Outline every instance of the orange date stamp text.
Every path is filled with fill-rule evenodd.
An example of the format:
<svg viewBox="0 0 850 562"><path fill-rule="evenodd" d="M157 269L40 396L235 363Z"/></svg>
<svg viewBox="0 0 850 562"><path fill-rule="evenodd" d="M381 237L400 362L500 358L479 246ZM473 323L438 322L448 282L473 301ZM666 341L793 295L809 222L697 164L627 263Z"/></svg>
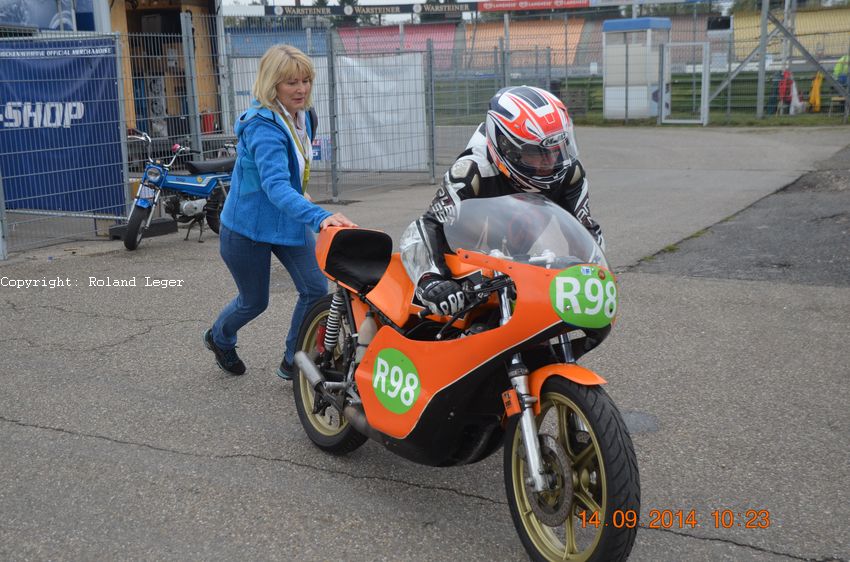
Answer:
<svg viewBox="0 0 850 562"><path fill-rule="evenodd" d="M639 513L635 510L617 510L613 511L610 520L604 521L597 512L582 511L579 515L579 523L582 528L596 528L603 527L626 528L643 527L653 529L675 529L694 528L700 525L696 510L650 509L648 513L648 520L640 521ZM742 511L738 511L730 509L716 509L711 512L708 521L708 525L718 529L742 528L747 529L765 529L770 527L771 522L769 509L749 509Z"/></svg>

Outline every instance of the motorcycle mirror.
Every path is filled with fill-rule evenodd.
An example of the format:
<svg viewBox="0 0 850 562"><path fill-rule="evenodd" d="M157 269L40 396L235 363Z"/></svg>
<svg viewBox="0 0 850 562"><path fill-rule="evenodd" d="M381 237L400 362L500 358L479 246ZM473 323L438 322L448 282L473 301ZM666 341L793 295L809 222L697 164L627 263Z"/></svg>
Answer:
<svg viewBox="0 0 850 562"><path fill-rule="evenodd" d="M172 152L175 153L179 151L181 147L179 144L175 143L171 148Z"/></svg>

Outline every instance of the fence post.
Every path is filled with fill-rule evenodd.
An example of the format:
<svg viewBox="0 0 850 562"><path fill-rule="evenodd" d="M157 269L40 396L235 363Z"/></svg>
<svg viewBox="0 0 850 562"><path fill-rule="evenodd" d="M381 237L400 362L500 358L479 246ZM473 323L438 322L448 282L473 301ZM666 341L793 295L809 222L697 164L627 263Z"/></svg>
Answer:
<svg viewBox="0 0 850 562"><path fill-rule="evenodd" d="M181 12L182 39L186 88L186 98L192 148L200 152L200 160L204 159L197 92L196 75L196 66L194 44L194 32L191 12Z"/></svg>
<svg viewBox="0 0 850 562"><path fill-rule="evenodd" d="M624 92L625 90L624 120L627 124L629 117L629 34L624 32L625 52L625 85Z"/></svg>
<svg viewBox="0 0 850 562"><path fill-rule="evenodd" d="M546 84L545 88L548 92L552 87L552 54L551 47L546 47ZM553 92L554 94L559 96L559 93Z"/></svg>
<svg viewBox="0 0 850 562"><path fill-rule="evenodd" d="M220 116L221 132L231 133L233 129L233 123L231 119L232 106L230 104L230 93L233 89L232 84L232 74L227 67L229 66L229 50L227 49L224 31L224 23L221 10L216 16L216 35L218 55L217 57L218 67L218 76L220 81L221 87L219 94L221 111Z"/></svg>
<svg viewBox="0 0 850 562"><path fill-rule="evenodd" d="M428 116L428 140L429 164L432 184L436 184L436 143L435 102L434 57L434 51L433 40L429 38L426 43L427 47L426 52L426 78L427 82L426 89L426 101L427 105L426 112Z"/></svg>
<svg viewBox="0 0 850 562"><path fill-rule="evenodd" d="M765 79L766 63L767 41L767 15L769 11L769 0L762 0L761 13L761 31L759 47L759 60L757 90L757 118L762 119L764 115Z"/></svg>
<svg viewBox="0 0 850 562"><path fill-rule="evenodd" d="M8 260L7 245L7 224L4 192L2 174L0 174L0 261Z"/></svg>
<svg viewBox="0 0 850 562"><path fill-rule="evenodd" d="M327 61L328 89L329 97L328 102L329 122L331 146L331 177L332 199L335 203L339 201L338 172L338 166L339 152L337 128L337 109L336 90L335 59L333 43L333 35L329 29L326 34L327 50Z"/></svg>
<svg viewBox="0 0 850 562"><path fill-rule="evenodd" d="M503 60L504 82L505 87L509 87L510 85L511 60L510 33L510 17L509 12L504 12L504 37Z"/></svg>
<svg viewBox="0 0 850 562"><path fill-rule="evenodd" d="M503 47L503 42L502 38L499 38L499 47L494 46L493 50L494 78L496 89L498 89L501 87L501 83L503 79L503 74L500 70L500 66L499 53Z"/></svg>
<svg viewBox="0 0 850 562"><path fill-rule="evenodd" d="M564 72L565 70L564 79L564 86L560 97L563 99L567 98L568 88L569 54L568 39L568 16L565 12L564 17Z"/></svg>
<svg viewBox="0 0 850 562"><path fill-rule="evenodd" d="M846 89L847 95L845 95L844 106L844 116L843 123L846 125L848 121L848 116L850 116L850 79L844 84ZM848 61L850 64L850 45L848 45ZM850 74L847 75L850 76Z"/></svg>
<svg viewBox="0 0 850 562"><path fill-rule="evenodd" d="M664 106L666 102L666 84L664 83L665 75L665 43L659 43L659 64L658 62L659 73L658 80L657 125L661 125L663 122Z"/></svg>
<svg viewBox="0 0 850 562"><path fill-rule="evenodd" d="M225 39L226 50L227 72L229 77L228 82L229 88L227 94L229 98L229 107L230 111L229 118L229 128L227 129L228 133L233 133L235 125L237 108L236 109L235 90L233 79L233 72L232 39L230 34L228 34Z"/></svg>
<svg viewBox="0 0 850 562"><path fill-rule="evenodd" d="M732 79L732 68L733 46L733 35L730 31L729 37L727 62L729 83L727 87L727 104L726 111L727 123L731 118L731 110L732 104L731 99L732 89L731 91Z"/></svg>
<svg viewBox="0 0 850 562"><path fill-rule="evenodd" d="M133 194L130 185L129 176L128 147L126 114L125 114L124 83L121 42L119 33L114 33L115 45L115 57L119 113L119 136L121 144L122 177L124 185L125 199L125 212L129 213L133 198Z"/></svg>

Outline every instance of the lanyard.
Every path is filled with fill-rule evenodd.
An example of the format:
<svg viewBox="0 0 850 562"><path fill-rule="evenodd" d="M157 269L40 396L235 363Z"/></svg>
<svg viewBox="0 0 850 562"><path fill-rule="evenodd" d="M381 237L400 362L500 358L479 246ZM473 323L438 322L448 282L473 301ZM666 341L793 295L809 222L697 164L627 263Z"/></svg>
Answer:
<svg viewBox="0 0 850 562"><path fill-rule="evenodd" d="M310 177L310 158L309 160L299 137L294 127L287 117L283 115L283 119L287 125L298 150L304 159L305 167L302 179L302 191L305 195L307 192L307 187Z"/></svg>

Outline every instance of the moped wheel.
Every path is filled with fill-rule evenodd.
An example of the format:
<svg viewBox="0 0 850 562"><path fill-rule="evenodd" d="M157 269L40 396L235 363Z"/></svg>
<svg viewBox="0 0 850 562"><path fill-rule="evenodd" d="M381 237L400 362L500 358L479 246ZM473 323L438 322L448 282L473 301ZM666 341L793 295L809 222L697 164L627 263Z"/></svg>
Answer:
<svg viewBox="0 0 850 562"><path fill-rule="evenodd" d="M305 376L299 372L293 386L296 407L300 421L311 441L322 450L339 455L346 454L358 448L366 441L367 437L356 431L334 406L328 406L321 411L315 412L316 396ZM307 314L302 324L299 334L297 348L306 353L314 360L318 357L320 344L323 346L327 320L330 312L332 295L328 295L318 302ZM333 352L333 370L342 371L342 345L345 333L340 333L339 340ZM340 332L346 331L346 323L343 317Z"/></svg>
<svg viewBox="0 0 850 562"><path fill-rule="evenodd" d="M143 234L143 225L146 221L152 209L151 207L144 209L138 206L134 206L129 217L126 231L123 240L126 249L131 251L136 249L142 240Z"/></svg>
<svg viewBox="0 0 850 562"><path fill-rule="evenodd" d="M632 441L617 408L602 388L582 386L560 377L550 377L541 390L541 414L536 417L544 469L554 477L555 487L538 494L526 480L528 469L518 415L511 418L506 432L504 454L504 473L508 503L514 524L525 548L533 560L605 561L626 560L636 537L640 506L639 474Z"/></svg>

